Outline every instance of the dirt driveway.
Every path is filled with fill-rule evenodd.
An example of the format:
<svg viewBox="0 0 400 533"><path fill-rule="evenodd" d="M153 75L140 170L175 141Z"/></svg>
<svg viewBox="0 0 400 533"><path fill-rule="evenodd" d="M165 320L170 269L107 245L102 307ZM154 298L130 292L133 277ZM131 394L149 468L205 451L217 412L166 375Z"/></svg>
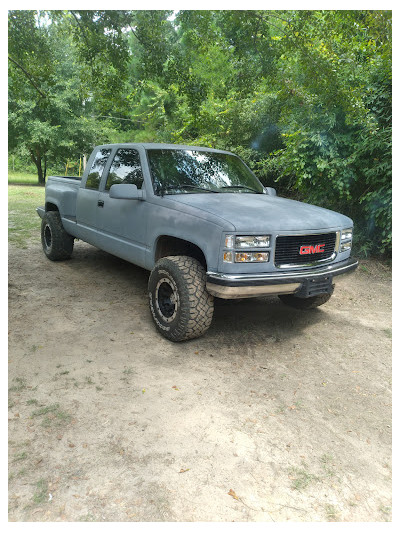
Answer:
<svg viewBox="0 0 400 533"><path fill-rule="evenodd" d="M148 273L78 241L72 260L54 264L45 258L38 242L30 242L28 249L9 248L9 520L18 521L391 521L391 273L373 262L367 262L353 275L342 279L329 303L319 309L303 312L287 308L276 298L231 302L217 301L213 325L203 338L176 345L158 336L151 321L146 292Z"/></svg>

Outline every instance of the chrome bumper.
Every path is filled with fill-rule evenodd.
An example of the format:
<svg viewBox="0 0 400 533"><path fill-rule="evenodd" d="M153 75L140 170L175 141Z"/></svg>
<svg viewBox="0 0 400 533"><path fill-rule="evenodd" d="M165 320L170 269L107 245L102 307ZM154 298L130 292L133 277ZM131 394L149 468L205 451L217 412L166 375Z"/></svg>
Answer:
<svg viewBox="0 0 400 533"><path fill-rule="evenodd" d="M207 272L207 278L206 287L208 292L214 296L226 299L245 298L278 294L292 294L301 290L303 284L308 280L318 281L323 278L337 276L350 273L356 269L358 265L358 261L352 258L350 258L344 261L326 266L310 269L287 272L279 272L256 274L228 274L211 272Z"/></svg>

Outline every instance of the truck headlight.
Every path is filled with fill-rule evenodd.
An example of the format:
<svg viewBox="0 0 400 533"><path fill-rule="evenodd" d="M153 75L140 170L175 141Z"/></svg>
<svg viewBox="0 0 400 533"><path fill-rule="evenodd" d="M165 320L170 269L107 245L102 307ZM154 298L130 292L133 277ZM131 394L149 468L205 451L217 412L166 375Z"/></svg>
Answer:
<svg viewBox="0 0 400 533"><path fill-rule="evenodd" d="M268 262L269 260L269 252L236 252L235 255L235 262L247 262L245 263L254 262Z"/></svg>
<svg viewBox="0 0 400 533"><path fill-rule="evenodd" d="M352 240L353 230L352 228L348 228L341 231L341 237L340 252L344 252L350 250L352 245Z"/></svg>
<svg viewBox="0 0 400 533"><path fill-rule="evenodd" d="M264 248L270 246L270 235L263 235L261 236L236 236L235 241L235 248Z"/></svg>
<svg viewBox="0 0 400 533"><path fill-rule="evenodd" d="M231 235L225 235L225 248L233 248L234 246L234 235L229 234Z"/></svg>

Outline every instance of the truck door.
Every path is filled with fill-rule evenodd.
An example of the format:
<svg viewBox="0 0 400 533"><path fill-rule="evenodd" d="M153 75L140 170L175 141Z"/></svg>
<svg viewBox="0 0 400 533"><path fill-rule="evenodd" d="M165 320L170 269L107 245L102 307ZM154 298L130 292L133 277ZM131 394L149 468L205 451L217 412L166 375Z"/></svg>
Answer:
<svg viewBox="0 0 400 533"><path fill-rule="evenodd" d="M99 195L99 188L102 176L110 155L112 149L99 149L96 153L93 159L85 182L81 186L78 191L77 202L76 216L79 233L83 240L96 245L98 236L97 227L97 219Z"/></svg>
<svg viewBox="0 0 400 533"><path fill-rule="evenodd" d="M115 154L108 173L107 179L103 178L104 185L100 188L98 200L99 208L97 214L97 220L98 228L102 235L102 248L111 253L141 266L145 266L145 249L148 205L145 200L130 200L110 198L109 193L110 187L115 184L135 184L140 190L143 185L143 175L139 152L132 148L119 148Z"/></svg>

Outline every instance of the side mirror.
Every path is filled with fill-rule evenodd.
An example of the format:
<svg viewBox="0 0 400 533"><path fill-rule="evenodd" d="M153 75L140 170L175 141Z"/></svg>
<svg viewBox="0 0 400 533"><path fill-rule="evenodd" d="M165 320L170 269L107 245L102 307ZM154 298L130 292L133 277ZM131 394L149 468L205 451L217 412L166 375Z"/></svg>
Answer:
<svg viewBox="0 0 400 533"><path fill-rule="evenodd" d="M276 196L277 194L276 189L272 187L264 187L264 189L266 193L267 194L271 196Z"/></svg>
<svg viewBox="0 0 400 533"><path fill-rule="evenodd" d="M136 185L132 184L115 184L110 187L109 194L110 198L119 199L140 200L143 200L143 191L138 189Z"/></svg>

